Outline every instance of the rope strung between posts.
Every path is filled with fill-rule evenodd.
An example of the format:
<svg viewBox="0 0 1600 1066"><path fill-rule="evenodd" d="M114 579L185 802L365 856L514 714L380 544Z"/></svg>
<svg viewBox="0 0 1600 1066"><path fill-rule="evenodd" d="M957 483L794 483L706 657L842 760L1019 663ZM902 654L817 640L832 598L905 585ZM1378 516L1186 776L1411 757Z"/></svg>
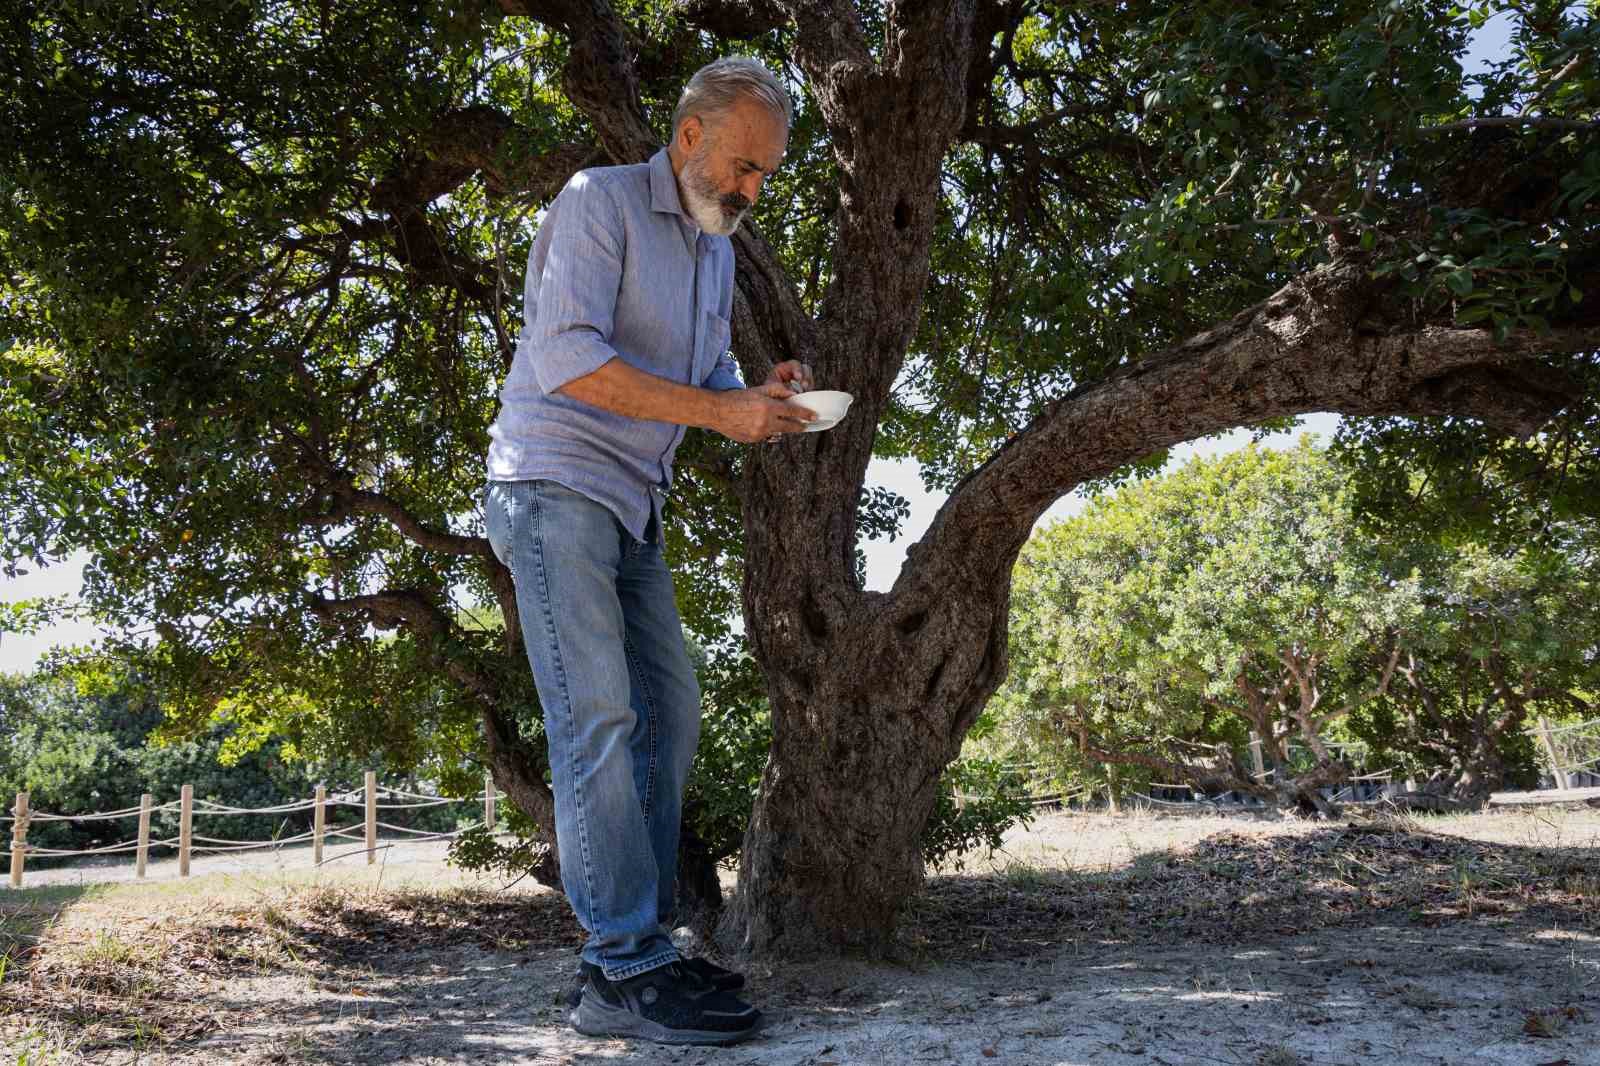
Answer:
<svg viewBox="0 0 1600 1066"><path fill-rule="evenodd" d="M242 808L197 797L191 802L195 816L219 816L287 814L313 810L316 806L316 800L304 800L260 808ZM381 810L423 809L444 805L484 801L484 792L473 796L456 798L432 796L395 789L379 788L378 793L420 800L412 803L374 803L375 808ZM37 810L28 812L28 822L82 822L114 820L141 815L143 808L136 806L113 811L71 815L60 814ZM358 791L333 795L325 800L325 806L351 806L362 808L366 806L364 794ZM181 811L181 803L175 800L148 808L152 814ZM6 813L0 816L0 821L15 822L14 814ZM504 798L504 794L497 792L496 799Z"/></svg>
<svg viewBox="0 0 1600 1066"><path fill-rule="evenodd" d="M1208 799L1185 801L1170 801L1157 799L1142 793L1134 792L1128 794L1128 798L1141 800L1155 805L1177 807L1195 807L1199 806L1210 807L1216 806L1216 802Z"/></svg>
<svg viewBox="0 0 1600 1066"><path fill-rule="evenodd" d="M89 821L112 820L139 815L142 808L132 807L121 811L80 815L63 815L44 812L30 812L27 819L31 822L72 821ZM157 807L151 807L152 812L171 810L177 811L180 805L176 801ZM9 821L14 820L10 815L5 820Z"/></svg>
<svg viewBox="0 0 1600 1066"><path fill-rule="evenodd" d="M450 833L429 834L425 837L401 842L399 841L374 845L373 851L390 849L402 843L410 844L419 843L434 839L452 839L469 830L480 827L484 824L481 820ZM365 845L329 856L325 856L319 866L350 856L368 853L368 848ZM358 834L341 831L334 831L326 835L358 837Z"/></svg>
<svg viewBox="0 0 1600 1066"><path fill-rule="evenodd" d="M325 830L325 836L340 836L349 837L353 839L364 839L364 827L359 823L331 830Z"/></svg>
<svg viewBox="0 0 1600 1066"><path fill-rule="evenodd" d="M416 830L379 821L375 823L377 827L397 832L419 836L437 837L443 835L454 835L465 830L457 830L443 834L436 831ZM482 825L481 821L473 824Z"/></svg>
<svg viewBox="0 0 1600 1066"><path fill-rule="evenodd" d="M104 854L138 849L138 840L96 848L77 850L43 848L30 845L26 846L25 853L30 856L66 856ZM178 847L178 838L174 837L163 840L150 840L150 846L164 845L174 847Z"/></svg>
<svg viewBox="0 0 1600 1066"><path fill-rule="evenodd" d="M480 792L473 796L452 799L411 792L386 786L381 786L378 790L379 794L411 799L430 800L444 802L454 802L483 801L484 793ZM498 792L497 795L504 795Z"/></svg>
<svg viewBox="0 0 1600 1066"><path fill-rule="evenodd" d="M194 810L197 815L247 815L289 813L313 809L315 805L314 799L264 808L239 808L202 799L194 799Z"/></svg>
<svg viewBox="0 0 1600 1066"><path fill-rule="evenodd" d="M1600 729L1600 718L1585 721L1562 726L1551 726L1548 731L1549 735L1554 736L1566 733L1588 729ZM1538 735L1541 730L1537 727L1530 727L1523 730L1526 735Z"/></svg>
<svg viewBox="0 0 1600 1066"><path fill-rule="evenodd" d="M297 835L267 840L245 841L217 838L212 838L196 834L190 838L195 841L201 841L213 844L224 845L271 846L293 843L312 839L315 831L307 831Z"/></svg>

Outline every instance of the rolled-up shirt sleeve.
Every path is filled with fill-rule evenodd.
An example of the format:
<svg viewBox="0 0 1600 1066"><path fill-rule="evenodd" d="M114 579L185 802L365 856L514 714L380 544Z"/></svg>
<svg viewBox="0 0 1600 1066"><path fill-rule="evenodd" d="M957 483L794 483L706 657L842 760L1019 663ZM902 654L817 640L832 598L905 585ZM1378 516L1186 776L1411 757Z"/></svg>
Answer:
<svg viewBox="0 0 1600 1066"><path fill-rule="evenodd" d="M724 352L718 358L711 372L703 382L703 387L716 391L727 391L745 388L736 364L729 353Z"/></svg>
<svg viewBox="0 0 1600 1066"><path fill-rule="evenodd" d="M537 384L544 393L551 395L567 383L590 374L618 355L611 343L617 298L622 275L625 240L621 213L608 190L580 172L566 187L549 210L544 225L551 228L544 270L536 279L530 270L524 298L533 321L528 351Z"/></svg>

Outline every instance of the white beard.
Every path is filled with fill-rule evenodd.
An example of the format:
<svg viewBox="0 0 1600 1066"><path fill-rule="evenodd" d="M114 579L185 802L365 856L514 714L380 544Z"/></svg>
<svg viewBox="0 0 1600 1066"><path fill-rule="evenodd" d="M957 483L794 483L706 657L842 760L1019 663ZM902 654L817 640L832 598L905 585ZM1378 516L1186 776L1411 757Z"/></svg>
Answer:
<svg viewBox="0 0 1600 1066"><path fill-rule="evenodd" d="M705 171L706 150L702 149L685 162L680 183L680 193L690 216L706 234L721 236L729 236L736 231L748 210L748 205L732 215L725 213L722 198L717 194L715 185Z"/></svg>

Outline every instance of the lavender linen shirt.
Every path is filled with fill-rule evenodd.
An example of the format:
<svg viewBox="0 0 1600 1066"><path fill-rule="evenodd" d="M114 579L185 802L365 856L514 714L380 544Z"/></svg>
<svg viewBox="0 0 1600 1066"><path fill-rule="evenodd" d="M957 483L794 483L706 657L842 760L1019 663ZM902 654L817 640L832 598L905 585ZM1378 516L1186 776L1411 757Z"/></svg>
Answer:
<svg viewBox="0 0 1600 1066"><path fill-rule="evenodd" d="M618 357L635 368L675 382L721 391L744 387L728 354L734 257L728 238L704 234L683 209L667 153L663 148L647 164L589 169L575 175L548 209L530 252L525 282L524 323L490 435L487 470L490 481L551 479L608 507L632 536L642 541L652 513L659 519L662 493L670 486L674 453L684 434L684 426L617 415L555 391Z"/></svg>

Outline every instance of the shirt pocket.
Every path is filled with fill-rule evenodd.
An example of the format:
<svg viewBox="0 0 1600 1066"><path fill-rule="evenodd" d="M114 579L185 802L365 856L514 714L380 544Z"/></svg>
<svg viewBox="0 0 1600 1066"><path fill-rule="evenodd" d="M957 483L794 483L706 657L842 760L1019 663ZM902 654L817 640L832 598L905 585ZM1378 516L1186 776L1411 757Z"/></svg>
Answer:
<svg viewBox="0 0 1600 1066"><path fill-rule="evenodd" d="M728 351L731 338L731 322L713 310L705 307L702 311L702 323L700 333L700 343L694 368L693 384L700 384L709 376L719 358Z"/></svg>

